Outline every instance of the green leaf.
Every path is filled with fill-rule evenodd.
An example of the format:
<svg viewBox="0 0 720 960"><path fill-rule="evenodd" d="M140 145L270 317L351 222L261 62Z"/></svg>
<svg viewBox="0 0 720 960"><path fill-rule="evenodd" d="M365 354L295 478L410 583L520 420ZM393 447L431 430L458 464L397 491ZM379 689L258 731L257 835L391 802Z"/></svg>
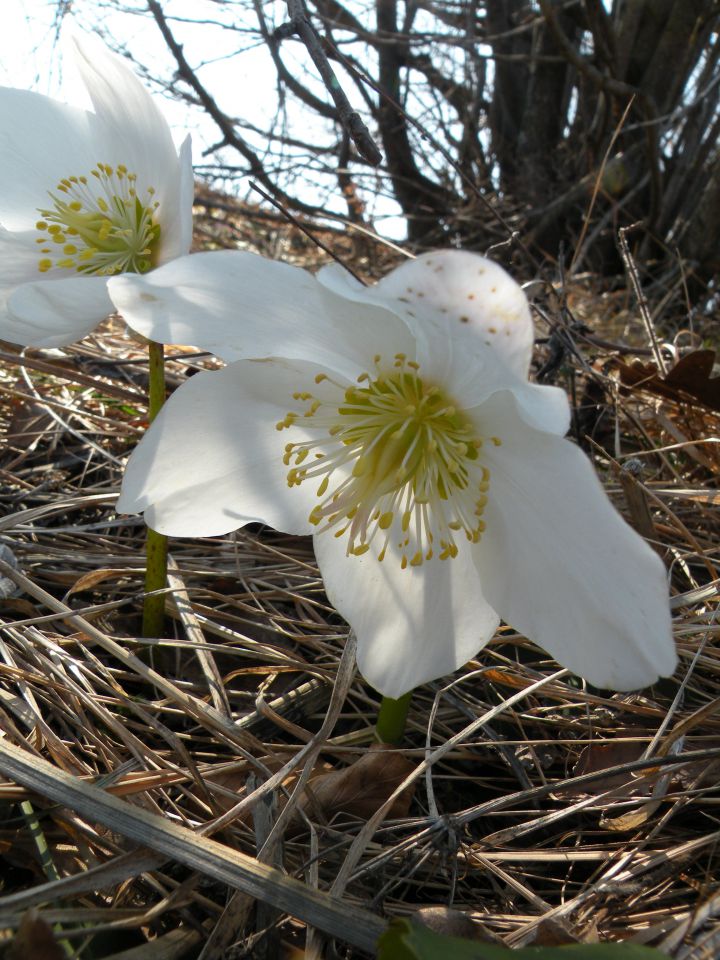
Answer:
<svg viewBox="0 0 720 960"><path fill-rule="evenodd" d="M574 944L550 947L529 947L516 950L460 938L443 936L421 925L404 919L393 921L378 942L378 960L666 960L665 955L654 949L633 944L617 943L589 944Z"/></svg>

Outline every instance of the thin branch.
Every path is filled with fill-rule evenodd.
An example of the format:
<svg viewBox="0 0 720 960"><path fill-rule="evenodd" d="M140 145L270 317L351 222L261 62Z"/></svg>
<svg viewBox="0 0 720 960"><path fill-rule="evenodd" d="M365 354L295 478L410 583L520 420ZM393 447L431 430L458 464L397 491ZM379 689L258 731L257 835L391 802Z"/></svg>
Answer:
<svg viewBox="0 0 720 960"><path fill-rule="evenodd" d="M351 106L335 74L323 49L320 39L311 23L303 0L287 0L289 21L276 30L275 37L280 38L296 35L302 40L336 106L340 123L352 139L360 155L369 163L374 166L380 165L383 158L367 127L359 115Z"/></svg>

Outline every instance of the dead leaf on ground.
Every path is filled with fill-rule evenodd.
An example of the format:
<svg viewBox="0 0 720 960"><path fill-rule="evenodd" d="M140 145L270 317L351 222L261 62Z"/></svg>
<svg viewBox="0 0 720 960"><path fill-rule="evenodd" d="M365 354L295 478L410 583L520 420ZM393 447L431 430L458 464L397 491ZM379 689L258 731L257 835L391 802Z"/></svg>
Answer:
<svg viewBox="0 0 720 960"><path fill-rule="evenodd" d="M641 741L633 742L609 740L590 744L583 749L573 771L574 777L599 772L638 760L642 755L647 743ZM614 788L618 788L618 796L627 796L627 786L630 775L625 772L606 775L581 786L574 796L583 797L598 795Z"/></svg>
<svg viewBox="0 0 720 960"><path fill-rule="evenodd" d="M24 914L16 935L5 954L6 960L65 960L65 953L59 945L51 928L40 915L37 909L32 908Z"/></svg>
<svg viewBox="0 0 720 960"><path fill-rule="evenodd" d="M312 779L298 806L314 819L319 813L327 822L340 813L367 820L382 806L392 793L413 770L415 766L400 753L379 745L347 767L316 776ZM406 817L414 794L414 785L410 785L396 798L387 813L389 819Z"/></svg>
<svg viewBox="0 0 720 960"><path fill-rule="evenodd" d="M312 819L327 822L341 814L367 819L374 814L400 784L414 769L414 765L399 752L378 744L350 765L334 770L326 762L317 761L297 807ZM251 769L250 764L235 764L231 770L206 774L208 785L222 788L222 792L214 790L214 798L221 810L229 809L243 797ZM414 785L410 785L396 798L387 814L388 819L406 817L414 794ZM261 757L264 764L273 774L288 760L288 756ZM297 782L299 771L294 771L282 782L286 792L291 792ZM281 811L287 802L286 794L277 792L277 813ZM252 816L249 812L240 818L247 821Z"/></svg>
<svg viewBox="0 0 720 960"><path fill-rule="evenodd" d="M712 377L716 356L714 350L696 350L682 357L663 378L655 366L636 360L629 364L615 357L612 362L619 373L621 381L626 387L637 387L668 399L678 401L691 397L713 410L720 412L720 377Z"/></svg>
<svg viewBox="0 0 720 960"><path fill-rule="evenodd" d="M67 592L66 599L73 594L86 590L90 590L99 584L109 579L119 579L135 572L129 569L107 568L101 568L89 572L79 577Z"/></svg>

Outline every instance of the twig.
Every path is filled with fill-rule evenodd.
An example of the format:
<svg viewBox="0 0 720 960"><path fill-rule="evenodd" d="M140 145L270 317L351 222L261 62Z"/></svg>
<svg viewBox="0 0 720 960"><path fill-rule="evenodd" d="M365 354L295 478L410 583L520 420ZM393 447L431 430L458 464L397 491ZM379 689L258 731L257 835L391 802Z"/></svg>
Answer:
<svg viewBox="0 0 720 960"><path fill-rule="evenodd" d="M291 213L284 205L275 199L253 181L249 181L249 186L257 192L265 199L279 209L289 222L295 226L311 240L315 244L346 270L360 283L364 286L366 285L365 281L349 266L341 260L335 251L318 238L295 217Z"/></svg>
<svg viewBox="0 0 720 960"><path fill-rule="evenodd" d="M659 370L665 375L668 371L653 327L648 305L641 286L638 273L627 242L626 234L639 225L636 223L618 230L618 238L621 255L638 302L638 306L647 335L650 342L654 358Z"/></svg>
<svg viewBox="0 0 720 960"><path fill-rule="evenodd" d="M287 0L289 21L278 28L275 33L276 38L281 38L296 35L302 40L336 106L339 121L352 139L360 155L373 166L379 166L383 158L368 129L357 112L351 106L336 76L322 47L320 39L311 23L303 0Z"/></svg>

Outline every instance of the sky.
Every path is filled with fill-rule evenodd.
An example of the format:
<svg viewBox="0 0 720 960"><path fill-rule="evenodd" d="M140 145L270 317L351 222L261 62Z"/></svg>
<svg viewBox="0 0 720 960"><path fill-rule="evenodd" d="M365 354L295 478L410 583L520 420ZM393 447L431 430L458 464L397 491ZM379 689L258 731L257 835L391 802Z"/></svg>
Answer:
<svg viewBox="0 0 720 960"><path fill-rule="evenodd" d="M68 53L71 31L82 32L70 16L66 17L60 32L56 23L59 0L2 0L3 29L0 33L0 84L29 89L79 105L89 105L84 88L75 73ZM103 27L142 61L146 58L154 63L165 60L170 69L170 57L165 50L152 23L146 18L116 15L102 16ZM167 100L164 110L180 141L189 125L195 134L200 128L191 111L183 105ZM183 12L183 7L192 7L192 0L175 0L169 5L173 11ZM178 36L186 46L190 43L189 56L193 57L191 31L184 37L179 31ZM215 72L217 79L222 79L222 63ZM85 8L91 8L93 4L85 4ZM242 81L241 72L237 80Z"/></svg>

